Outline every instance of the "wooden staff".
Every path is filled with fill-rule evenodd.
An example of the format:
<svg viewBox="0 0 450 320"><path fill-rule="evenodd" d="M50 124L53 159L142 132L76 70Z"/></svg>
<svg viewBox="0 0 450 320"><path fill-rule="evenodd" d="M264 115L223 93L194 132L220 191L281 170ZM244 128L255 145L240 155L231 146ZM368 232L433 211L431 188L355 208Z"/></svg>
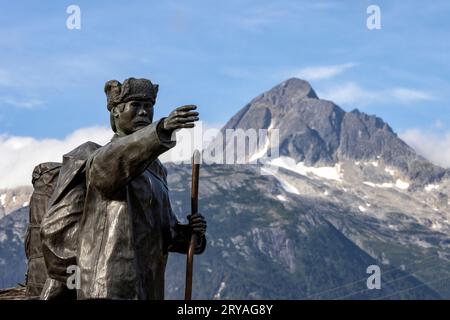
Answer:
<svg viewBox="0 0 450 320"><path fill-rule="evenodd" d="M192 176L191 199L191 214L198 213L198 187L199 181L200 159L200 152L196 149L193 154L192 161ZM186 273L185 299L186 300L191 300L192 292L193 261L196 242L196 237L195 233L192 233L188 250L187 254Z"/></svg>

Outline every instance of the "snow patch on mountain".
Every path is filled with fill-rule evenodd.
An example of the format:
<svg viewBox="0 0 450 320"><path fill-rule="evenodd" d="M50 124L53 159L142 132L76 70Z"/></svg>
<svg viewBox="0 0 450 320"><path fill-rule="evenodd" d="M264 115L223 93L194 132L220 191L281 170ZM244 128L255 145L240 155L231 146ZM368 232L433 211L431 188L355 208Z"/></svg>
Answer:
<svg viewBox="0 0 450 320"><path fill-rule="evenodd" d="M220 299L221 297L221 295L226 286L226 283L222 281L219 288L217 292L214 296L214 299Z"/></svg>
<svg viewBox="0 0 450 320"><path fill-rule="evenodd" d="M425 186L424 190L428 192L430 192L434 190L437 190L439 187L439 185L433 184L429 184Z"/></svg>
<svg viewBox="0 0 450 320"><path fill-rule="evenodd" d="M444 227L437 221L434 221L431 226L431 229L436 230L440 230Z"/></svg>
<svg viewBox="0 0 450 320"><path fill-rule="evenodd" d="M264 146L250 157L249 161L252 162L253 162L260 158L264 157L269 149L270 145L270 137L273 127L273 123L271 123L267 130L267 135L265 138L265 142Z"/></svg>
<svg viewBox="0 0 450 320"><path fill-rule="evenodd" d="M310 167L305 165L304 162L300 162L296 163L294 158L288 157L283 156L278 158L274 159L269 162L270 165L281 167L286 169L297 173L304 176L308 176L311 174L324 179L337 181L342 182L342 175L341 171L340 164L336 164L335 166L331 167Z"/></svg>
<svg viewBox="0 0 450 320"><path fill-rule="evenodd" d="M398 188L403 190L407 190L408 189L410 185L409 183L404 181L400 179L397 179L395 185Z"/></svg>
<svg viewBox="0 0 450 320"><path fill-rule="evenodd" d="M385 170L385 172L389 173L391 176L395 176L396 172L395 170L387 167L383 170Z"/></svg>
<svg viewBox="0 0 450 320"><path fill-rule="evenodd" d="M368 181L365 181L362 183L371 187L384 188L393 188L395 187L402 190L406 190L409 188L410 184L400 179L398 179L393 183L386 182L379 184L381 183L376 183Z"/></svg>
<svg viewBox="0 0 450 320"><path fill-rule="evenodd" d="M390 183L385 183L379 184L368 181L364 181L363 184L364 184L371 187L384 188L391 188L392 186L392 184Z"/></svg>

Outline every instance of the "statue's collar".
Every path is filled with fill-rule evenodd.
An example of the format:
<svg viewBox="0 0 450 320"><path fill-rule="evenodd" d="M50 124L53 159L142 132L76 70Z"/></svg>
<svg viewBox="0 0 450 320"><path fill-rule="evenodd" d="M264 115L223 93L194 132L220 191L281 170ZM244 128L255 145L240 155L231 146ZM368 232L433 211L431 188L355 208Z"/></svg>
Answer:
<svg viewBox="0 0 450 320"><path fill-rule="evenodd" d="M121 137L121 136L116 133L115 133L111 139L111 141L114 141Z"/></svg>

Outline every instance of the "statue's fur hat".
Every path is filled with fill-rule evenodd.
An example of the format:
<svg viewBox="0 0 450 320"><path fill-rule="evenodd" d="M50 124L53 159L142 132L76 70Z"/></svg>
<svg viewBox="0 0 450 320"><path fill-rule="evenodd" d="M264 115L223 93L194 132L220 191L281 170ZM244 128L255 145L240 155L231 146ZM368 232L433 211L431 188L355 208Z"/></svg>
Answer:
<svg viewBox="0 0 450 320"><path fill-rule="evenodd" d="M156 83L154 86L150 80L144 79L128 78L122 84L116 80L111 80L106 82L104 89L105 93L107 97L107 107L109 111L115 106L122 103L134 100L147 101L151 101L153 105L155 103L158 91L158 86Z"/></svg>

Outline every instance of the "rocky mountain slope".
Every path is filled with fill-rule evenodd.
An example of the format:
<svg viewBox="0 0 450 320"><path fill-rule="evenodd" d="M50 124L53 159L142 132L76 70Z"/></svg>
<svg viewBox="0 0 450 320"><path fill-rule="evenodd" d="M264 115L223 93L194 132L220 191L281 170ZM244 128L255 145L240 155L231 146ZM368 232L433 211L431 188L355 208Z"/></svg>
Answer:
<svg viewBox="0 0 450 320"><path fill-rule="evenodd" d="M6 189L0 190L0 219L10 213L20 208L28 206L30 197L32 192L32 187L20 187L12 189Z"/></svg>
<svg viewBox="0 0 450 320"><path fill-rule="evenodd" d="M28 222L28 207L23 207L0 219L0 288L12 287L19 283L23 283L25 279L26 267L26 260L24 246L24 240Z"/></svg>
<svg viewBox="0 0 450 320"><path fill-rule="evenodd" d="M340 162L349 160L366 161L377 160L396 168L416 184L422 184L431 183L439 180L446 175L446 170L434 165L419 155L396 135L389 125L376 116L371 116L356 110L346 112L332 102L319 99L315 92L307 82L296 78L292 78L278 85L254 99L229 120L222 130L224 140L226 129L258 129L279 130L279 155L292 157L297 162L301 162L309 166L330 166ZM223 141L226 150L231 151L229 147L232 141ZM270 144L265 147L270 149Z"/></svg>
<svg viewBox="0 0 450 320"><path fill-rule="evenodd" d="M430 163L401 140L382 119L356 111L346 112L331 102L319 99L309 83L298 79L290 79L254 99L232 118L223 129L268 129L269 133L279 128L279 145L273 147L268 140L259 144L264 147L248 155L254 164L226 165L220 164L202 165L200 183L200 209L208 220L208 247L204 254L195 258L194 298L213 299L262 299L266 298L307 299L450 299L450 222L450 179L446 170ZM0 219L0 286L10 286L21 280L19 274L24 268L23 238L27 216L25 207ZM167 164L173 209L181 219L189 212L190 166ZM183 298L185 257L173 253L169 259L166 277L167 298ZM381 270L381 289L369 290L366 285L369 265L378 265ZM271 157L270 149L279 146L279 156ZM225 153L232 149L228 141L222 141ZM206 153L217 147L217 138Z"/></svg>
<svg viewBox="0 0 450 320"><path fill-rule="evenodd" d="M448 250L434 245L447 237L415 224L413 218L409 222L399 213L388 220L399 228L406 228L399 236L381 220L362 213L355 205L341 204L345 201L351 202L354 196L352 192L348 194L331 186L324 187L320 180L306 178L280 169L280 176L260 175L260 166L234 165L204 165L202 169L200 193L201 197L200 207L209 221L209 245L204 255L196 258L194 294L196 298L244 299L248 298L321 299L356 299L401 298L433 299L448 295L447 289L443 290L425 283L437 279L436 270L443 272L439 276L446 277L449 265L446 257L441 257L437 251L447 254ZM179 216L184 216L188 211L190 167L168 166L173 206ZM167 272L167 288L169 297L182 298L185 261L182 255L171 255ZM380 266L382 273L382 290L368 290L366 284L368 276L367 267L374 264ZM297 187L310 187L297 194L287 191L283 186L283 180ZM435 236L433 246L422 245L420 240L429 242ZM334 197L343 199L341 203L334 203ZM323 194L327 191L333 195L327 199ZM433 283L438 286L444 283Z"/></svg>

